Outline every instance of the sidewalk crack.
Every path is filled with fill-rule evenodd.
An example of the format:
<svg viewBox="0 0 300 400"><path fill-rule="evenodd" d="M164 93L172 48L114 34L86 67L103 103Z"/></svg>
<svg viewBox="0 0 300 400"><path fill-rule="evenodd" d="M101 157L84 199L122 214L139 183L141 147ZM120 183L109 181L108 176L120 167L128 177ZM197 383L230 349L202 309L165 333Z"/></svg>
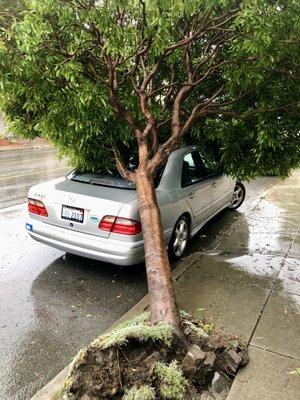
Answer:
<svg viewBox="0 0 300 400"><path fill-rule="evenodd" d="M267 352L288 358L294 360L299 360L299 358L289 355L275 351L270 349L253 344L250 344L250 348L251 347Z"/></svg>

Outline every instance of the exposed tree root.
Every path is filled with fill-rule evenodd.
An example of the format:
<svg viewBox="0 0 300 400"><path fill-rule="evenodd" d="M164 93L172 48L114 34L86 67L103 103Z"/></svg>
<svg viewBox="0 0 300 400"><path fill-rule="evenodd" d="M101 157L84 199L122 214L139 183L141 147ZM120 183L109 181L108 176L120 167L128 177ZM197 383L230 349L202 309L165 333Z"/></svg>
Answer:
<svg viewBox="0 0 300 400"><path fill-rule="evenodd" d="M185 400L209 400L225 398L232 380L239 368L247 363L248 359L245 347L236 339L222 337L212 326L196 320L186 313L182 313L182 323L188 344L188 349L176 338L170 326L163 324L150 326L148 313L144 313L132 321L127 322L108 334L98 338L89 346L78 353L73 362L64 388L51 397L56 400Z"/></svg>

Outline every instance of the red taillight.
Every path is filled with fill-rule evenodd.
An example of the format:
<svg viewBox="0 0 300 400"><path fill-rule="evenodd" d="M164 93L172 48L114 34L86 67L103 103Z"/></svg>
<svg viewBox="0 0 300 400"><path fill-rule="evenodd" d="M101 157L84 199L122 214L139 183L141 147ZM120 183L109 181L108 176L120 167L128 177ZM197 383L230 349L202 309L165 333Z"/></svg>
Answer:
<svg viewBox="0 0 300 400"><path fill-rule="evenodd" d="M99 224L99 228L103 230L115 233L127 235L135 235L141 232L141 226L140 222L139 222L124 218L112 216L105 216L101 221Z"/></svg>
<svg viewBox="0 0 300 400"><path fill-rule="evenodd" d="M106 231L111 231L114 223L116 219L116 217L112 216L105 216L103 218L99 224L99 228Z"/></svg>
<svg viewBox="0 0 300 400"><path fill-rule="evenodd" d="M38 215L47 217L48 215L48 213L42 201L29 198L28 201L28 209L29 213L36 214Z"/></svg>
<svg viewBox="0 0 300 400"><path fill-rule="evenodd" d="M123 218L116 218L116 219L112 228L112 232L116 233L129 235L133 235L137 234L141 232L141 225L139 222Z"/></svg>

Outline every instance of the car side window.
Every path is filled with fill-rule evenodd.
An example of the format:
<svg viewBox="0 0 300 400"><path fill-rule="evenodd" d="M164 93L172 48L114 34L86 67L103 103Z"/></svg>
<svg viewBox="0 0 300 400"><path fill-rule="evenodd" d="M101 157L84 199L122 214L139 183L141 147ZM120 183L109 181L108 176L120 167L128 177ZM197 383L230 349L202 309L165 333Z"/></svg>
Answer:
<svg viewBox="0 0 300 400"><path fill-rule="evenodd" d="M181 181L181 186L184 187L188 186L205 179L208 175L208 170L203 162L199 151L195 151L188 153L184 156L182 164Z"/></svg>
<svg viewBox="0 0 300 400"><path fill-rule="evenodd" d="M206 159L202 157L203 161L204 164L207 170L209 176L213 176L220 175L220 173L218 169L218 166L216 162L212 160Z"/></svg>

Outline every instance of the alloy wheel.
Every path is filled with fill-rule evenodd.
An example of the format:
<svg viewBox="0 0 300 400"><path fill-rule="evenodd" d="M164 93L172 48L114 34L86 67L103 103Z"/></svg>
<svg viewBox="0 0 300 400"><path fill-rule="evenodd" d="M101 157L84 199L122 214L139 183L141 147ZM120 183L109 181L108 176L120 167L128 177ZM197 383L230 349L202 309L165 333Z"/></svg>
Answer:
<svg viewBox="0 0 300 400"><path fill-rule="evenodd" d="M175 229L174 236L174 240L173 244L174 254L178 257L180 257L183 253L187 245L188 237L188 226L185 220L181 219L178 223Z"/></svg>
<svg viewBox="0 0 300 400"><path fill-rule="evenodd" d="M232 197L231 206L231 208L237 208L240 206L244 199L244 192L241 186L237 185L234 190Z"/></svg>

